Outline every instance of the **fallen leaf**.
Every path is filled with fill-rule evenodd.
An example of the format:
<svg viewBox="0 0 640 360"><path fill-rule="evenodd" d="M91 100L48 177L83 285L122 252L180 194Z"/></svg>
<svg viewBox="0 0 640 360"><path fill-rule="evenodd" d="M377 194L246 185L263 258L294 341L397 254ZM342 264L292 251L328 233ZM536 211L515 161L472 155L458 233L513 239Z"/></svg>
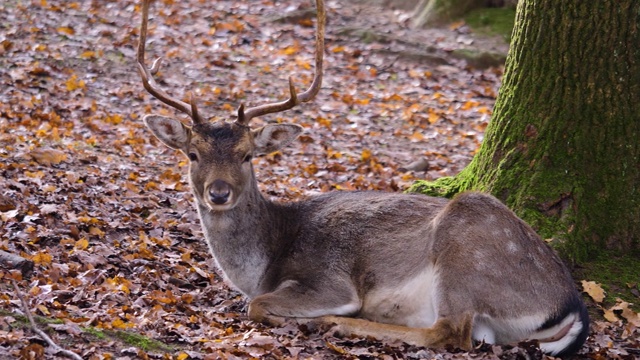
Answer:
<svg viewBox="0 0 640 360"><path fill-rule="evenodd" d="M610 308L609 310L614 311L620 312L621 316L625 319L631 324L637 327L640 327L640 314L634 312L630 307L631 304L622 300L618 298L617 300L617 304Z"/></svg>
<svg viewBox="0 0 640 360"><path fill-rule="evenodd" d="M86 238L82 238L75 243L74 248L81 250L84 250L88 248L89 244L88 240Z"/></svg>
<svg viewBox="0 0 640 360"><path fill-rule="evenodd" d="M58 27L57 30L59 32L68 35L74 35L75 33L74 29L70 27Z"/></svg>
<svg viewBox="0 0 640 360"><path fill-rule="evenodd" d="M38 148L31 151L28 155L32 157L36 162L42 165L47 166L56 165L67 159L67 155L63 152L59 150L55 149L45 148Z"/></svg>
<svg viewBox="0 0 640 360"><path fill-rule="evenodd" d="M598 303L600 303L604 300L605 294L605 292L600 285L593 281L587 281L583 280L582 283L583 288L583 292L586 292L592 299Z"/></svg>

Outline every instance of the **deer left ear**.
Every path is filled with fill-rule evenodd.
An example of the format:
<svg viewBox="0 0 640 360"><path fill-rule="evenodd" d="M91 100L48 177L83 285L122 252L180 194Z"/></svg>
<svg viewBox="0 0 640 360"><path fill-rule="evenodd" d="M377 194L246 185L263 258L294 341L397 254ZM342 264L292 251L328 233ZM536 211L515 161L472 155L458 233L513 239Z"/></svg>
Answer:
<svg viewBox="0 0 640 360"><path fill-rule="evenodd" d="M303 129L301 126L294 124L270 124L263 127L252 130L252 134L256 152L258 153L267 154L280 149L294 140L299 136Z"/></svg>

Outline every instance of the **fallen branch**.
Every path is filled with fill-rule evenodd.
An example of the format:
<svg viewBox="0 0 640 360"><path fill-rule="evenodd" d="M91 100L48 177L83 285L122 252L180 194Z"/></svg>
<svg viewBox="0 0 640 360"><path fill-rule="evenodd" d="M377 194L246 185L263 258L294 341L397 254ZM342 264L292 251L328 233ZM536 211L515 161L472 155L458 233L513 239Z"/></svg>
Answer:
<svg viewBox="0 0 640 360"><path fill-rule="evenodd" d="M26 259L20 256L0 250L0 265L8 270L12 270L16 269L21 271L23 277L30 275L33 270L34 264L31 260Z"/></svg>
<svg viewBox="0 0 640 360"><path fill-rule="evenodd" d="M16 293L20 300L22 304L25 314L29 321L31 326L32 330L42 338L50 347L55 355L59 355L67 357L76 360L82 360L82 357L77 354L76 353L62 348L58 345L43 331L38 328L30 312L28 304L21 292L15 280L12 279L12 282L15 289Z"/></svg>

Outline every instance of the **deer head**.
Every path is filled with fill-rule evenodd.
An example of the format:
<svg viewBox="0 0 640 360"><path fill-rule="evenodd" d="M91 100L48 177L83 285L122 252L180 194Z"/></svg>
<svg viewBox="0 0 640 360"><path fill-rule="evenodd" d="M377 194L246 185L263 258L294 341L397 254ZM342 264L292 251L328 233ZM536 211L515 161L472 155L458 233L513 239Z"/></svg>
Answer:
<svg viewBox="0 0 640 360"><path fill-rule="evenodd" d="M150 68L146 67L144 59L149 7L150 0L144 0L142 10L142 21L137 56L138 67L145 89L157 99L189 116L193 124L189 126L176 119L157 115L148 115L144 117L144 123L159 140L169 147L181 151L188 156L190 163L190 183L199 203L214 211L228 210L234 207L249 188L256 186L251 160L254 155L272 152L279 149L294 140L302 131L302 127L295 124L271 124L255 129L248 127L252 118L291 109L300 103L312 100L318 92L322 83L325 13L323 1L317 0L317 22L315 64L315 73L311 86L304 92L297 95L291 76L289 80L289 98L284 101L252 107L245 110L244 105L239 106L236 120L232 122L224 121L211 122L203 120L198 110L195 96L189 95L189 104L168 94L158 86L153 77L159 69L161 58L156 59Z"/></svg>

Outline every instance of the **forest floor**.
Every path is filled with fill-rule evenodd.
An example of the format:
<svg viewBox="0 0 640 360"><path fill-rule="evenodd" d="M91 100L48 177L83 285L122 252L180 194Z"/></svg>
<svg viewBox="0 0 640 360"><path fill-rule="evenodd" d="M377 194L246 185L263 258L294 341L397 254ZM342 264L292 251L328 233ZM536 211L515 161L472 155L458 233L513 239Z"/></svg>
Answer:
<svg viewBox="0 0 640 360"><path fill-rule="evenodd" d="M504 347L483 345L471 352L423 349L403 344L386 344L367 339L339 338L293 325L273 329L247 320L245 298L224 284L204 243L185 175L186 161L184 155L163 146L142 126L144 113L175 114L144 91L134 61L140 15L138 1L4 0L0 7L0 249L35 262L34 272L0 271L0 358L58 358L28 326L20 300L22 294L41 328L59 345L89 359L343 358L544 359L533 343ZM282 151L252 160L263 192L274 199L292 200L322 192L355 189L401 191L417 179L433 179L458 173L474 157L489 121L503 70L494 62L504 56L506 44L474 37L462 22L448 28L416 31L407 27L407 13L365 7L343 0L329 2L324 83L318 98L285 113L256 119L253 126L281 120L298 123L306 129L298 142ZM164 56L163 67L156 77L166 91L179 97L191 91L199 97L202 111L216 119L232 118L240 102L252 106L285 97L290 74L299 90L307 87L312 77L314 25L310 2L162 0L152 5L147 59ZM614 318L629 316L629 308L618 303L609 320L594 321L590 338L578 357L597 359L631 359L640 357L639 324ZM19 278L17 294L9 278Z"/></svg>

